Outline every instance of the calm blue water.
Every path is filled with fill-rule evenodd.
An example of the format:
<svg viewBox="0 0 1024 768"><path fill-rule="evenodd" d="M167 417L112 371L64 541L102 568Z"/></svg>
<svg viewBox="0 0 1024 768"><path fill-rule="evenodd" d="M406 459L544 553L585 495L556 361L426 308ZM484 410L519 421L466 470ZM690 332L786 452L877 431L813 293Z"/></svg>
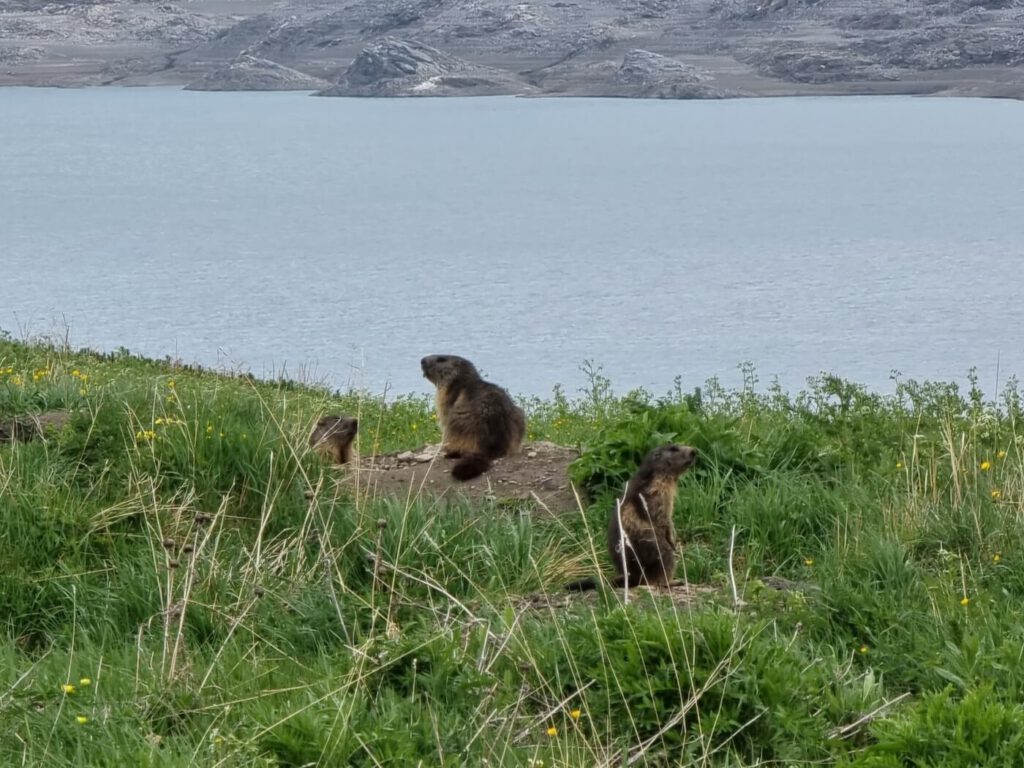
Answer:
<svg viewBox="0 0 1024 768"><path fill-rule="evenodd" d="M1024 374L1024 103L957 99L851 98L688 102L492 99L390 100L322 99L294 93L195 93L166 89L0 89L0 326L18 336L69 331L73 343L244 369L396 391L431 391L417 369L422 354L449 351L472 358L487 375L518 393L546 394L559 382L571 392L584 383L579 364L594 359L619 391L638 385L665 392L678 374L687 389L714 375L730 386L740 383L739 362L754 362L763 384L775 375L790 389L824 369L887 391L892 368L917 378L962 380L973 365L988 390L1011 373Z"/></svg>

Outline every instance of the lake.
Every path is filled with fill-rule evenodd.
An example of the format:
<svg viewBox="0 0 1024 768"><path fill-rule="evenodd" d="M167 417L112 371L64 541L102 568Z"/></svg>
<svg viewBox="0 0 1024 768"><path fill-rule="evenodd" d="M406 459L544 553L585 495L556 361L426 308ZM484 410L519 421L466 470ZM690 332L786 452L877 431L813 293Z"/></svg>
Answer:
<svg viewBox="0 0 1024 768"><path fill-rule="evenodd" d="M906 377L962 381L974 365L987 392L1024 370L1024 102L906 97L767 99L702 102L514 98L389 100L314 98L302 93L196 93L164 88L67 90L0 88L0 326L16 337L69 331L72 343L251 371L396 392L430 392L417 364L424 353L460 353L514 393L548 395L556 383L572 393L585 384L581 362L594 360L619 392L640 385L662 395L678 375L687 390L713 376L738 387L742 361L755 365L763 387L774 377L791 390L823 370L890 392L893 368Z"/></svg>

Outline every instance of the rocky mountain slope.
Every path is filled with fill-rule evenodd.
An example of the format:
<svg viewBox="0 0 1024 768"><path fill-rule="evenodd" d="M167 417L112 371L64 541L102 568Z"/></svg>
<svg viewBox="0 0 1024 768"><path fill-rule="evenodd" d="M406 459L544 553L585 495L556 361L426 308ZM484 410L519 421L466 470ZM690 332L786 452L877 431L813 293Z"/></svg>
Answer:
<svg viewBox="0 0 1024 768"><path fill-rule="evenodd" d="M908 93L1024 97L1024 0L597 0L536 0L512 4L499 0L196 0L186 3L8 0L0 4L0 85L188 84L205 89L319 88L326 95L401 95L548 94L669 98L717 98L725 96L847 93Z"/></svg>

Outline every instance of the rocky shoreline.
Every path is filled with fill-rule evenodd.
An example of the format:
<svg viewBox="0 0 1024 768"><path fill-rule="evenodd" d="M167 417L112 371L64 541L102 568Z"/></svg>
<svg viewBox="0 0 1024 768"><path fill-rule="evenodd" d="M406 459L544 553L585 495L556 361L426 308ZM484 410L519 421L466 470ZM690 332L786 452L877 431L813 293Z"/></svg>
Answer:
<svg viewBox="0 0 1024 768"><path fill-rule="evenodd" d="M908 0L897 6L881 0L543 0L509 5L498 0L356 0L340 5L323 0L272 2L265 0L194 0L187 3L9 0L0 11L0 86L176 85L199 90L309 90L325 96L547 95L695 99L759 96L858 94L925 94L1024 98L1024 0Z"/></svg>

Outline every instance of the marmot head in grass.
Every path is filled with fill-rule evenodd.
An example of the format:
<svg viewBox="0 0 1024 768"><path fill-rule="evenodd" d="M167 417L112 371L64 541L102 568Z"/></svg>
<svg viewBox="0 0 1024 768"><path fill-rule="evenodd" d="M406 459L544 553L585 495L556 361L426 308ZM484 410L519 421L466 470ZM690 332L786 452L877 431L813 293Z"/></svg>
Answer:
<svg viewBox="0 0 1024 768"><path fill-rule="evenodd" d="M697 452L695 448L688 446L676 444L667 444L649 452L638 469L635 476L645 481L650 477L657 476L677 478L687 471L696 462Z"/></svg>
<svg viewBox="0 0 1024 768"><path fill-rule="evenodd" d="M310 436L309 443L311 447L339 464L347 463L352 457L352 444L358 431L358 422L356 418L336 415L328 415L319 419Z"/></svg>

